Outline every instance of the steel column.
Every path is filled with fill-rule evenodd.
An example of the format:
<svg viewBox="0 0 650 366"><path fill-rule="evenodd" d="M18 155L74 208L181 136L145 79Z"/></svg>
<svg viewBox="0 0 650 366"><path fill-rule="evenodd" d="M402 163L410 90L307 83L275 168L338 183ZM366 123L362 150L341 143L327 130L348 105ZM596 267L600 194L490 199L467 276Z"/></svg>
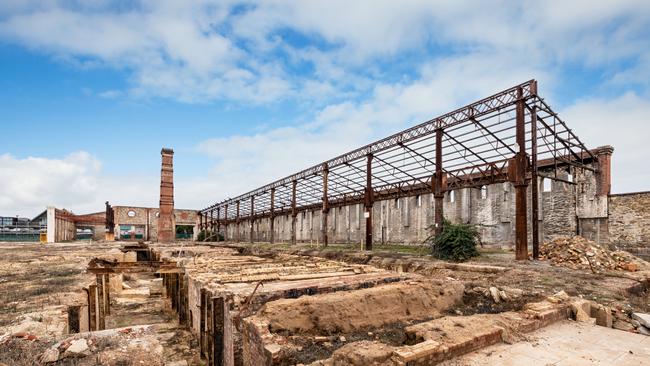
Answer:
<svg viewBox="0 0 650 366"><path fill-rule="evenodd" d="M275 192L275 188L271 188L270 195L270 243L274 244L274 234L275 236L274 229L274 210Z"/></svg>
<svg viewBox="0 0 650 366"><path fill-rule="evenodd" d="M226 202L224 209L224 216L225 228L224 227L225 234L225 238L223 238L227 241L233 239L228 237L228 205Z"/></svg>
<svg viewBox="0 0 650 366"><path fill-rule="evenodd" d="M291 244L294 245L296 244L296 218L297 214L296 207L296 195L297 181L293 179L292 184L292 190L291 213Z"/></svg>
<svg viewBox="0 0 650 366"><path fill-rule="evenodd" d="M436 131L436 140L435 169L433 189L435 204L434 210L435 234L437 235L442 232L443 224L443 201L445 190L443 187L442 152L442 144L443 130L439 128Z"/></svg>
<svg viewBox="0 0 650 366"><path fill-rule="evenodd" d="M239 219L240 215L240 203L238 200L236 203L236 242L239 242L240 240L240 223Z"/></svg>
<svg viewBox="0 0 650 366"><path fill-rule="evenodd" d="M329 210L328 193L328 177L329 169L327 163L324 162L322 171L323 185L322 211L321 224L321 240L323 245L326 246L328 245L328 214Z"/></svg>
<svg viewBox="0 0 650 366"><path fill-rule="evenodd" d="M220 215L221 207L217 208L217 220L216 224L217 228L217 242L219 239L219 234L221 230L221 223L220 219L221 213Z"/></svg>
<svg viewBox="0 0 650 366"><path fill-rule="evenodd" d="M254 197L256 196L251 196L251 204L250 221L250 242L253 243L254 241Z"/></svg>
<svg viewBox="0 0 650 366"><path fill-rule="evenodd" d="M533 106L531 114L531 158L532 180L531 192L532 204L532 235L533 257L535 260L539 259L539 198L538 193L539 185L537 163L537 106Z"/></svg>
<svg viewBox="0 0 650 366"><path fill-rule="evenodd" d="M516 103L516 143L518 152L515 161L515 203L516 207L515 212L515 247L517 260L528 260L527 235L527 200L526 193L527 187L526 176L527 160L525 148L525 142L526 138L525 133L525 103L523 99L523 92L520 87L517 91L518 99Z"/></svg>
<svg viewBox="0 0 650 366"><path fill-rule="evenodd" d="M367 154L366 175L365 200L365 231L366 229L365 238L365 250L372 250L373 240L372 234L373 230L372 214L374 201L372 183L372 166L373 154Z"/></svg>

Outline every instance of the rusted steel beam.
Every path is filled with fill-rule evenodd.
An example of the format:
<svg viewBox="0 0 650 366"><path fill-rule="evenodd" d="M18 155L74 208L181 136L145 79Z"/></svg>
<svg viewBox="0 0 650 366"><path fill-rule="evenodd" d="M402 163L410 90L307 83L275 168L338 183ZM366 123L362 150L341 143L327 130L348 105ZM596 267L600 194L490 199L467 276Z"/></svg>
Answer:
<svg viewBox="0 0 650 366"><path fill-rule="evenodd" d="M297 215L296 194L297 182L295 179L292 183L291 209L291 244L294 245L296 244L296 219Z"/></svg>
<svg viewBox="0 0 650 366"><path fill-rule="evenodd" d="M255 196L251 196L250 199L250 211L251 209L250 219L249 224L250 222L250 242L253 243L254 241L254 224L255 216L254 214Z"/></svg>
<svg viewBox="0 0 650 366"><path fill-rule="evenodd" d="M435 234L438 235L442 233L443 223L443 202L444 194L446 190L443 184L445 180L443 176L443 171L442 167L443 161L442 149L443 131L442 129L438 129L435 136L436 140L436 149L435 160L436 158L433 189L434 199L435 203L434 212Z"/></svg>
<svg viewBox="0 0 650 366"><path fill-rule="evenodd" d="M531 80L470 104L385 138L329 160L323 164L318 164L291 176L276 181L240 196L235 199L244 199L264 192L268 192L271 187L285 186L294 180L298 180L322 173L323 166L327 165L331 169L345 163L360 159L371 153L377 157L377 153L384 151L396 146L400 143L406 143L433 134L437 128L449 128L466 122L473 118L478 118L514 105L518 99L518 91L522 91L523 98L527 99L536 97L537 91L537 85L535 80Z"/></svg>
<svg viewBox="0 0 650 366"><path fill-rule="evenodd" d="M449 134L445 133L446 136L464 149L470 153L475 156L485 164L489 164L489 162L484 158L480 155L476 153L471 149L469 148L464 144Z"/></svg>
<svg viewBox="0 0 650 366"><path fill-rule="evenodd" d="M269 222L270 230L270 243L274 243L274 237L275 233L274 228L274 223L275 217L274 213L275 205L275 188L271 188L270 199L270 213L269 217L270 223Z"/></svg>
<svg viewBox="0 0 650 366"><path fill-rule="evenodd" d="M517 89L518 100L516 106L516 140L518 147L518 152L513 160L515 173L514 181L515 191L515 248L517 260L528 260L527 230L527 201L526 192L527 188L526 175L528 161L525 149L525 104L523 96L523 90Z"/></svg>
<svg viewBox="0 0 650 366"><path fill-rule="evenodd" d="M323 188L322 208L321 227L321 240L323 245L326 246L328 245L328 218L329 208L328 185L328 178L329 168L325 162L322 170Z"/></svg>
<svg viewBox="0 0 650 366"><path fill-rule="evenodd" d="M240 201L237 201L236 204L236 242L239 242L240 240Z"/></svg>
<svg viewBox="0 0 650 366"><path fill-rule="evenodd" d="M372 153L367 155L366 176L365 199L365 214L364 212L365 220L365 250L372 250L373 242L373 228L372 215L374 199L373 195L372 178L372 163L373 157Z"/></svg>
<svg viewBox="0 0 650 366"><path fill-rule="evenodd" d="M539 185L537 161L537 106L533 106L531 116L531 168L532 184L531 188L532 210L532 235L533 257L535 260L539 259L539 200L538 191Z"/></svg>
<svg viewBox="0 0 650 366"><path fill-rule="evenodd" d="M220 219L221 213L221 207L218 207L217 210L217 218L216 222L217 232L217 240L219 240L219 236L221 231L221 223Z"/></svg>
<svg viewBox="0 0 650 366"><path fill-rule="evenodd" d="M510 151L513 155L517 153L507 144L495 134L474 118L470 119L473 121L475 125L479 126L480 128L486 132L496 140L502 145Z"/></svg>

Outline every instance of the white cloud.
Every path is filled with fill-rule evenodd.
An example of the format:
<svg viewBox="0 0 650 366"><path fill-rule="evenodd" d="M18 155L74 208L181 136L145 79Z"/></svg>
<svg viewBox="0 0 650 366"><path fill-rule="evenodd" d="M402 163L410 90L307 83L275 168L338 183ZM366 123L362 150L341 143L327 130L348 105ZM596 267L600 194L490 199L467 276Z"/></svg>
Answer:
<svg viewBox="0 0 650 366"><path fill-rule="evenodd" d="M68 206L74 204L83 204L91 200L99 185L97 175L101 168L100 162L89 154L82 151L68 155L62 159L51 159L35 157L20 159L8 154L0 155L0 174L3 178L0 182L0 208L3 215L12 215L16 214L31 215L44 209L47 204L54 204L60 206Z"/></svg>
<svg viewBox="0 0 650 366"><path fill-rule="evenodd" d="M611 99L597 98L590 98L580 101L561 112L564 118L580 138L591 147L606 145L612 145L615 149L612 160L612 193L619 193L649 190L650 172L647 168L647 163L650 159L650 149L647 142L647 136L650 136L650 126L647 122L650 111L650 99L638 96L634 93L628 93Z"/></svg>
<svg viewBox="0 0 650 366"><path fill-rule="evenodd" d="M280 100L308 101L321 107L301 125L276 127L251 135L213 138L203 141L197 148L216 160L208 176L176 179L177 205L196 209L208 203L195 192L218 192L214 200L236 195L514 84L533 78L540 80L541 94L552 100L561 83L566 66L601 69L612 85L648 84L650 52L650 2L627 0L616 1L486 2L454 1L269 1L248 5L243 12L232 13L234 2L216 1L189 2L144 0L122 10L111 9L111 1L93 1L76 8L54 1L9 1L0 3L0 37L85 67L114 67L127 71L131 85L129 91L105 90L100 96L164 97L189 102L202 102L222 99L241 102L270 103ZM157 205L158 177L133 178L103 177L95 158L86 154L84 158L70 156L62 159L16 158L10 155L0 155L0 176L13 177L0 184L0 208L10 210L35 209L45 202L82 211L95 211L106 199L118 204ZM589 147L612 143L617 149L614 155L614 191L646 189L647 175L635 156L650 157L642 137L649 135L642 118L650 113L649 102L644 96L630 93L609 100L591 97L559 112ZM280 35L287 29L317 41L298 46ZM407 55L409 76L399 77L387 65L399 64L401 55ZM298 75L287 71L303 61L314 69ZM423 50L428 47L445 50L441 55ZM51 169L47 175L38 172L44 164ZM70 189L82 181L85 187Z"/></svg>
<svg viewBox="0 0 650 366"><path fill-rule="evenodd" d="M552 79L544 72L516 62L515 58L504 58L499 53L486 53L477 58L473 57L446 58L429 64L422 68L416 82L377 85L368 99L360 102L345 102L329 105L319 110L313 118L300 125L274 128L251 135L240 135L208 139L198 145L197 149L215 159L215 165L205 180L212 182L211 188L203 191L219 192L210 199L217 200L232 197L329 159L370 142L401 130L526 80L533 74L540 75L547 80ZM488 68L492 71L485 74L484 69Z"/></svg>
<svg viewBox="0 0 650 366"><path fill-rule="evenodd" d="M378 66L412 53L414 67L418 68L438 57L429 48L442 49L446 57L473 56L478 60L482 53L497 51L505 56L515 56L519 61L559 72L564 64L577 64L592 67L607 67L625 61L629 68L644 71L638 78L648 80L647 68L642 66L650 48L650 2L640 0L551 2L528 1L516 3L498 0L488 2L456 1L413 1L403 2L375 0L349 2L341 0L319 1L268 0L257 4L206 0L189 2L140 0L127 5L111 1L75 2L48 1L4 2L0 7L0 37L87 67L109 66L126 70L130 75L131 95L137 97L160 96L194 103L220 99L258 103L267 103L286 98L327 100L343 92L345 97L373 90L375 81L395 76ZM298 62L306 62L314 67L313 73L297 74L289 71ZM294 44L291 38L283 35L286 29L312 40L308 45Z"/></svg>

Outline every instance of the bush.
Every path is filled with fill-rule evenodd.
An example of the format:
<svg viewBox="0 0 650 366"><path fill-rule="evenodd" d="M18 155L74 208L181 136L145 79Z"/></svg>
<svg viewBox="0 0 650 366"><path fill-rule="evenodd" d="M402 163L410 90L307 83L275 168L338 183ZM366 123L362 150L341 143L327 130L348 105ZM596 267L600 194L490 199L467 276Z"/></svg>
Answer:
<svg viewBox="0 0 650 366"><path fill-rule="evenodd" d="M476 247L479 239L480 235L476 227L470 224L454 224L444 219L442 232L438 235L433 234L426 241L430 243L433 256L440 259L461 262L480 255ZM431 229L436 230L433 226Z"/></svg>

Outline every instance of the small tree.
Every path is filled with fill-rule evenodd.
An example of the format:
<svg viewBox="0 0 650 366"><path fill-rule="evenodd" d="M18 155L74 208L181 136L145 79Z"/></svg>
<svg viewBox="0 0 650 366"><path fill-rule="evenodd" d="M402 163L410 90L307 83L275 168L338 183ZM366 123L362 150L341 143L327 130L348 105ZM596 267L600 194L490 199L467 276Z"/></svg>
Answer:
<svg viewBox="0 0 650 366"><path fill-rule="evenodd" d="M447 220L443 220L442 232L438 235L433 234L426 240L431 246L433 256L440 259L461 262L466 261L471 258L480 255L476 247L480 236L479 232L475 226L470 224L453 224ZM436 230L432 226L430 230Z"/></svg>

